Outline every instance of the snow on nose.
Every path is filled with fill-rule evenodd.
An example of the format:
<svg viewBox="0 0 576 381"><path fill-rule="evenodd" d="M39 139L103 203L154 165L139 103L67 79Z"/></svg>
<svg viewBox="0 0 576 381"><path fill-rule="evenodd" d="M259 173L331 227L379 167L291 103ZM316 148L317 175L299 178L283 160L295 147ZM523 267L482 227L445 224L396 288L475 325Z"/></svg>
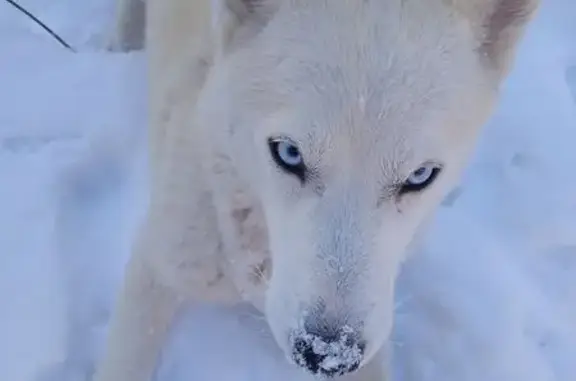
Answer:
<svg viewBox="0 0 576 381"><path fill-rule="evenodd" d="M292 335L292 357L297 365L307 370L312 374L330 378L347 374L353 372L358 369L362 361L364 353L365 345L363 341L359 340L352 329L348 327L344 327L337 332L327 332L315 333L307 332L303 330Z"/></svg>

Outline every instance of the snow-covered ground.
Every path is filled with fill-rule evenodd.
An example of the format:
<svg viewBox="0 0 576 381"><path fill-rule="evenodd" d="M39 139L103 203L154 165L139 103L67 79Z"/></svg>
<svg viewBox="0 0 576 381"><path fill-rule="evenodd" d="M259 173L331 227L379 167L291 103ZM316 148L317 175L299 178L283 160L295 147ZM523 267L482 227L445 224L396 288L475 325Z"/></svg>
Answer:
<svg viewBox="0 0 576 381"><path fill-rule="evenodd" d="M73 372L88 367L101 343L114 288L118 283L136 223L143 210L145 169L144 154L144 62L141 54L115 55L98 52L112 8L111 0L20 0L80 51L77 55L67 51L5 2L0 5L0 381L37 381L37 374L64 362L68 377L50 381L82 381ZM576 178L572 178L576 161L576 11L575 0L544 0L543 7L522 45L517 66L507 82L500 106L486 129L476 155L459 188L440 209L422 247L406 264L399 281L393 364L397 381L576 381ZM250 308L225 309L206 305L183 313L167 346L158 381L267 381L310 380L286 363L267 332L265 324ZM66 344L74 347L74 358L64 359Z"/></svg>

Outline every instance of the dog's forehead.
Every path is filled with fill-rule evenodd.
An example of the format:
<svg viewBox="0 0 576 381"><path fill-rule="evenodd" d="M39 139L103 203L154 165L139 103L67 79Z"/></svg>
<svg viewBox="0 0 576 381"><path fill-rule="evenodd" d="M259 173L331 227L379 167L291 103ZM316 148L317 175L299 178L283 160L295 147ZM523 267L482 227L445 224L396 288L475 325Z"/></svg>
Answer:
<svg viewBox="0 0 576 381"><path fill-rule="evenodd" d="M431 120L433 110L450 110L458 100L478 86L475 82L481 75L474 70L480 70L471 42L456 31L457 27L444 25L440 16L434 20L401 7L402 1L364 2L378 5L359 12L350 2L336 1L324 11L333 13L319 17L311 17L318 12L310 12L308 16L295 13L278 21L264 36L264 45L249 58L261 61L252 77L259 83L254 87L266 86L262 94L300 112L304 118L309 118L307 129L317 125L338 129L365 130L373 140L379 134L386 135L393 128L420 128L423 120ZM356 12L346 13L347 9L341 4L346 4ZM417 18L409 22L409 16Z"/></svg>
<svg viewBox="0 0 576 381"><path fill-rule="evenodd" d="M347 152L356 157L368 159L394 154L398 159L410 156L410 150L422 152L434 149L434 145L442 145L443 134L450 134L450 127L454 124L449 119L455 117L454 113L462 112L456 107L463 102L461 98L470 95L464 83L447 74L447 69L433 66L444 66L444 62L424 62L414 59L405 60L392 53L385 52L379 57L374 57L355 46L350 46L351 57L335 57L331 60L314 60L308 61L291 57L284 62L285 67L278 69L284 73L275 78L286 78L282 90L287 94L285 106L295 116L286 128L294 133L313 149L325 148L342 153ZM410 147L405 146L406 141L410 141Z"/></svg>
<svg viewBox="0 0 576 381"><path fill-rule="evenodd" d="M329 150L344 158L346 153L358 159L375 162L393 154L397 160L406 161L413 151L425 156L437 147L445 147L456 140L450 128L464 127L484 88L484 73L472 42L461 24L441 8L408 8L423 3L398 1L364 1L365 6L357 7L351 1L334 1L322 11L297 11L280 13L242 55L245 67L249 67L249 73L242 72L243 79L250 78L248 93L242 92L242 98L269 114L280 108L283 117L271 133L292 135L316 156L326 158ZM327 1L307 2L320 8ZM465 123L456 123L461 118Z"/></svg>

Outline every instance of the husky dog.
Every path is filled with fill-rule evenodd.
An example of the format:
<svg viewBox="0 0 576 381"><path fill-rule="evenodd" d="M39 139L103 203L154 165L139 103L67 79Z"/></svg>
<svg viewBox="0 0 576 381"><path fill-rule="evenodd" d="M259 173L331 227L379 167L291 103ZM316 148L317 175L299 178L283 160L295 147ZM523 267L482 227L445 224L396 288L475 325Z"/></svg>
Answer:
<svg viewBox="0 0 576 381"><path fill-rule="evenodd" d="M394 287L399 267L417 233L441 201L455 185L498 98L499 88L510 68L522 33L537 8L538 0L211 0L148 0L145 7L136 0L121 0L117 44L120 50L141 46L144 34L149 61L150 129L150 197L147 215L138 236L112 318L106 350L96 374L96 381L150 381L168 329L181 304L196 300L230 303L246 299L263 312L278 345L297 366L318 377L374 381L386 379L386 344L393 325Z"/></svg>

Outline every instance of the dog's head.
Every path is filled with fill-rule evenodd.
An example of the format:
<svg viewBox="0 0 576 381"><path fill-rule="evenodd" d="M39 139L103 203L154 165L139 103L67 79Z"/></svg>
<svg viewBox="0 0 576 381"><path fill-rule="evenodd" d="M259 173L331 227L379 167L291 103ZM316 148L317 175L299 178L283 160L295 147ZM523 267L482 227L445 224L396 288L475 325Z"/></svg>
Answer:
<svg viewBox="0 0 576 381"><path fill-rule="evenodd" d="M535 0L215 0L215 61L203 97L212 110L210 122L226 124L222 140L239 171L260 198L267 222L273 263L266 304L267 319L278 342L288 356L313 373L329 376L351 372L369 360L382 346L392 329L394 281L408 247L421 225L456 182L471 153L480 130L497 98L499 85L507 73L523 29L538 5Z"/></svg>

